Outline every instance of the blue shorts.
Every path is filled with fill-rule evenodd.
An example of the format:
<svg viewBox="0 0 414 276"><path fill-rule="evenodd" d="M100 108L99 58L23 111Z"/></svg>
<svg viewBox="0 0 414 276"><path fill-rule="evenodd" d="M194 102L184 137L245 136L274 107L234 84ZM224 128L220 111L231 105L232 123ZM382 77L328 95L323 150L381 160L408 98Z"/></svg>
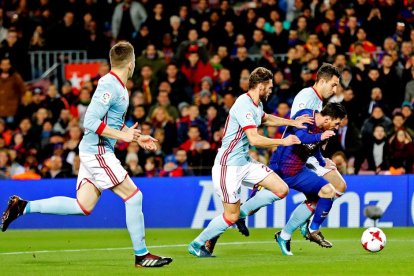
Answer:
<svg viewBox="0 0 414 276"><path fill-rule="evenodd" d="M280 176L287 184L291 188L297 191L302 192L307 196L317 196L319 192L322 187L329 183L327 180L322 177L318 176L315 172L306 167L304 167L299 173L293 176Z"/></svg>

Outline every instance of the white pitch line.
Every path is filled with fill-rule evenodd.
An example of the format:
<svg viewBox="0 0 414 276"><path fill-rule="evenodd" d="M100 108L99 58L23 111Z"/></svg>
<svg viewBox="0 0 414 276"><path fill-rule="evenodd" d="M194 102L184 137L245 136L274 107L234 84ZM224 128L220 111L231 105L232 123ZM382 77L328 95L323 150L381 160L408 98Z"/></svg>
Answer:
<svg viewBox="0 0 414 276"><path fill-rule="evenodd" d="M77 249L73 249L51 250L27 251L7 252L0 252L0 255L18 255L28 254L51 253L64 253L79 252L102 251L107 251L130 250L133 248L129 247L120 247L118 248L99 248ZM218 243L219 246L242 245L263 244L274 244L274 241L257 241L253 242L230 242ZM187 247L189 244L167 244L165 245L160 245L148 246L148 248L166 248ZM359 239L341 239L337 240L329 240L335 242L359 242ZM393 240L389 240L386 242L414 242L414 239L394 239ZM309 241L303 240L298 240L293 243L309 243Z"/></svg>

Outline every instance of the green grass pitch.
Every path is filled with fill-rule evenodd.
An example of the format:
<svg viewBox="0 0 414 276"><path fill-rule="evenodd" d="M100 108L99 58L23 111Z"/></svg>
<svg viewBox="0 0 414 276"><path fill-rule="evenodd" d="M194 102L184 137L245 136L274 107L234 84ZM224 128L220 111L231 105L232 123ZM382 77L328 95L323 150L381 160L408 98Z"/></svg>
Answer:
<svg viewBox="0 0 414 276"><path fill-rule="evenodd" d="M387 245L381 253L367 253L362 247L359 240L364 229L323 229L324 235L335 244L331 249L320 248L316 244L306 241L296 233L292 245L292 250L295 255L290 257L282 256L279 249L273 239L274 229L251 229L251 236L247 238L242 236L234 229L227 231L219 241L215 251L216 258L201 259L194 257L187 252L187 244L201 231L184 229L147 229L147 243L152 253L173 257L174 261L167 267L138 269L133 266L133 255L127 230L11 230L0 234L0 275L130 275L134 274L157 275L272 275L391 275L414 275L414 228L383 228L387 238Z"/></svg>

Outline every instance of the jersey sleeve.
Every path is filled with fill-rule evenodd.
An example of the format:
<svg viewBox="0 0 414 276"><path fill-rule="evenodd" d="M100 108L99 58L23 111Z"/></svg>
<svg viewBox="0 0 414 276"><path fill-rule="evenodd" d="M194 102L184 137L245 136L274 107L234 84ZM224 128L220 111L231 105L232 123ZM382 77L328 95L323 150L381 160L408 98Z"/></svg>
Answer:
<svg viewBox="0 0 414 276"><path fill-rule="evenodd" d="M324 159L320 149L320 146L319 149L315 152L314 156L318 161L320 165L320 166L325 167L326 165L325 159Z"/></svg>
<svg viewBox="0 0 414 276"><path fill-rule="evenodd" d="M237 102L237 106L233 106L232 109L232 116L236 119L238 123L245 132L246 129L253 128L257 128L257 126L255 121L254 116L256 116L255 107L253 104L240 101L241 102Z"/></svg>
<svg viewBox="0 0 414 276"><path fill-rule="evenodd" d="M101 135L103 131L106 126L106 124L103 120L109 109L115 100L116 96L116 91L112 88L111 90L110 85L101 83L101 85L98 84L98 86L94 94L86 112L84 120L84 127L89 130Z"/></svg>

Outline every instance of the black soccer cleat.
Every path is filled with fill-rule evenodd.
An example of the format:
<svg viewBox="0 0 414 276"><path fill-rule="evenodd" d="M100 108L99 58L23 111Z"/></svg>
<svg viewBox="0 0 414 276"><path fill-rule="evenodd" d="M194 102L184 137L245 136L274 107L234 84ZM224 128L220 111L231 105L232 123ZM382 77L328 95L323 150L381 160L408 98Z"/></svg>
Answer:
<svg viewBox="0 0 414 276"><path fill-rule="evenodd" d="M207 241L206 241L205 245L205 249L211 254L213 254L214 249L218 239L219 239L220 235L218 236L217 236Z"/></svg>
<svg viewBox="0 0 414 276"><path fill-rule="evenodd" d="M0 226L2 232L5 232L8 228L11 223L12 222L20 216L23 215L23 212L28 202L15 195L10 197L7 208L3 213Z"/></svg>
<svg viewBox="0 0 414 276"><path fill-rule="evenodd" d="M321 232L318 229L317 231L311 232L308 231L307 236L306 238L312 242L314 242L321 246L322 247L326 248L330 248L333 246L332 243L325 239Z"/></svg>
<svg viewBox="0 0 414 276"><path fill-rule="evenodd" d="M245 218L241 218L235 223L238 229L241 234L247 237L249 236L249 231L248 227L247 227L245 222Z"/></svg>
<svg viewBox="0 0 414 276"><path fill-rule="evenodd" d="M141 256L135 256L135 267L150 267L148 268L155 267L162 267L162 266L170 264L172 262L172 258L153 255L150 253L145 254L147 255Z"/></svg>

